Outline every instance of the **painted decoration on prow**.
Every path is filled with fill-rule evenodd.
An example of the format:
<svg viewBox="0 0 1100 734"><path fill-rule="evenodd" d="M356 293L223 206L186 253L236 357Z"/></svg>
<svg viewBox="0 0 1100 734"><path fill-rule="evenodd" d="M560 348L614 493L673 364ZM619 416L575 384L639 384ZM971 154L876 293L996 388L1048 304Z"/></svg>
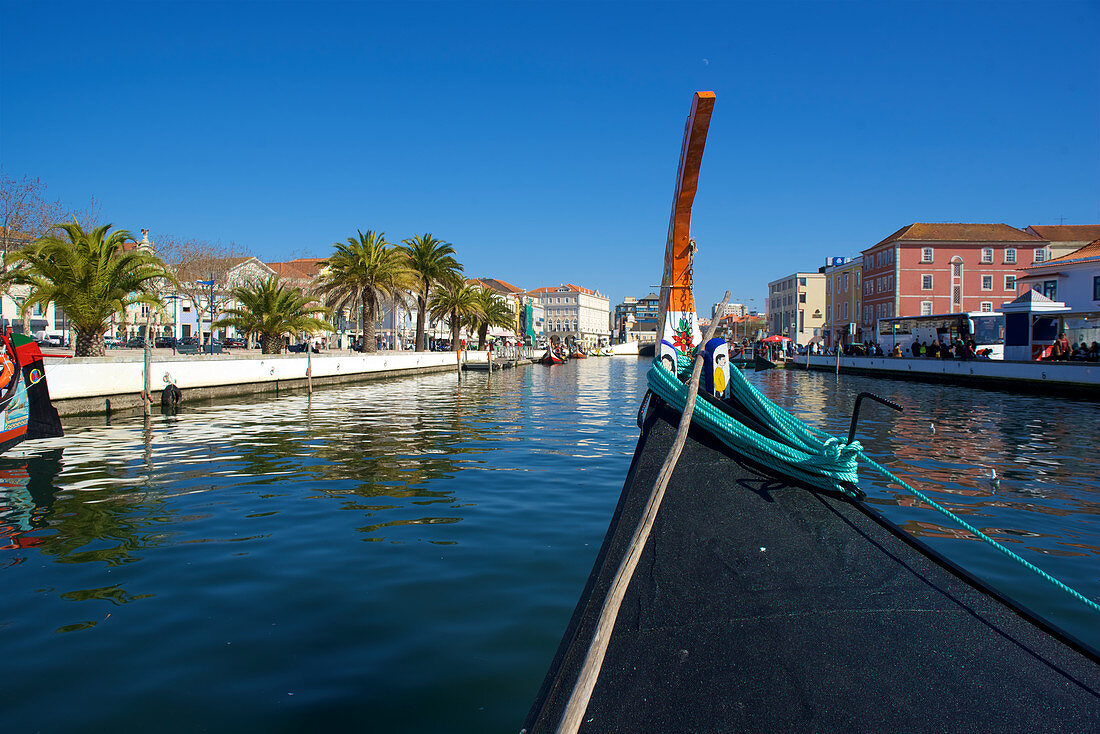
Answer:
<svg viewBox="0 0 1100 734"><path fill-rule="evenodd" d="M694 246L690 233L691 210L698 183L699 170L715 96L713 92L696 92L693 98L691 110L685 128L666 247L658 316L659 342L656 358L661 360L668 354L674 366L678 364L677 356L690 354L702 338L697 319L692 287L692 261Z"/></svg>
<svg viewBox="0 0 1100 734"><path fill-rule="evenodd" d="M730 378L729 349L726 341L718 336L708 341L704 349L705 364L704 369L704 383L703 388L707 393L720 398L728 398L729 394Z"/></svg>

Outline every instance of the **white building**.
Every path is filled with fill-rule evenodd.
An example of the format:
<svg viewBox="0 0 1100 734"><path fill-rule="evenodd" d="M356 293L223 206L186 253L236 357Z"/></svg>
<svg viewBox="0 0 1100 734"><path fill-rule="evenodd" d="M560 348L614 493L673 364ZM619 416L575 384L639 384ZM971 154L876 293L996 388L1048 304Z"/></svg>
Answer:
<svg viewBox="0 0 1100 734"><path fill-rule="evenodd" d="M574 340L588 347L610 344L610 302L608 297L596 291L571 284L564 284L557 287L542 287L528 293L541 303L545 312L545 333L548 338L558 337L564 341Z"/></svg>
<svg viewBox="0 0 1100 734"><path fill-rule="evenodd" d="M820 273L798 272L770 282L768 286L768 326L772 334L787 336L798 345L805 345L821 342L825 321L826 300L825 293L825 275Z"/></svg>
<svg viewBox="0 0 1100 734"><path fill-rule="evenodd" d="M743 304L737 303L727 303L724 309L720 311L721 303L716 303L712 305L711 319L720 319L726 316L730 316L741 317L746 315L746 308Z"/></svg>
<svg viewBox="0 0 1100 734"><path fill-rule="evenodd" d="M1100 342L1100 238L1072 253L1019 269L1016 282L1037 291L1050 300L1065 303L1069 311L1061 315L1063 327L1069 340L1074 344Z"/></svg>

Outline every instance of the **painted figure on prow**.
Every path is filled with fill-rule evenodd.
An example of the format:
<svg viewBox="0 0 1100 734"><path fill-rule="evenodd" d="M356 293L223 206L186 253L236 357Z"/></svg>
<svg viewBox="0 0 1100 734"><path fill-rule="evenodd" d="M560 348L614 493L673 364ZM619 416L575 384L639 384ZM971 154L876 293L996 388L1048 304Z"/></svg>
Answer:
<svg viewBox="0 0 1100 734"><path fill-rule="evenodd" d="M729 398L730 372L728 346L724 339L716 337L708 341L704 348L704 382L703 389L717 398L725 399Z"/></svg>
<svg viewBox="0 0 1100 734"><path fill-rule="evenodd" d="M677 351L671 342L665 339L660 340L657 358L660 364L667 369L674 375L678 375L678 360Z"/></svg>

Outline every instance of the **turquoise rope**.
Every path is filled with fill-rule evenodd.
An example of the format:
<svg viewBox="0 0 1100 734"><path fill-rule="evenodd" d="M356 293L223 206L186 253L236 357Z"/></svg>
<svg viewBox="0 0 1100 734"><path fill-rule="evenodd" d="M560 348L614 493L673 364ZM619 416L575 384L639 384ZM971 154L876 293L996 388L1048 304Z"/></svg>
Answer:
<svg viewBox="0 0 1100 734"><path fill-rule="evenodd" d="M857 496L852 489L858 482L857 460L862 459L871 467L994 548L1099 613L1100 605L1057 579L967 523L914 488L866 455L857 440L849 444L818 429L808 426L771 401L750 383L739 369L731 369L730 390L740 403L759 420L773 427L784 441L778 441L762 435L729 416L716 406L700 399L695 406L693 421L739 453L811 486L843 493L851 497ZM655 361L646 377L650 390L673 408L681 411L685 408L688 389L684 382ZM690 370L692 359L690 355L678 354L678 369L682 374Z"/></svg>
<svg viewBox="0 0 1100 734"><path fill-rule="evenodd" d="M1100 605L1023 558L969 524L953 513L935 502L919 491L912 487L885 468L860 451L860 457L884 476L906 489L922 501L940 512L977 537L1057 587L1085 604L1094 610L1100 612Z"/></svg>
<svg viewBox="0 0 1100 734"><path fill-rule="evenodd" d="M816 432L756 391L739 370L731 370L730 388L756 416L773 427L782 440L777 440L757 433L706 401L697 401L692 419L733 449L764 465L791 476L808 485L855 496L854 486L858 483L857 458L862 446L857 442L848 445L840 439ZM676 376L655 362L647 376L650 389L670 406L682 411L686 405L687 388Z"/></svg>

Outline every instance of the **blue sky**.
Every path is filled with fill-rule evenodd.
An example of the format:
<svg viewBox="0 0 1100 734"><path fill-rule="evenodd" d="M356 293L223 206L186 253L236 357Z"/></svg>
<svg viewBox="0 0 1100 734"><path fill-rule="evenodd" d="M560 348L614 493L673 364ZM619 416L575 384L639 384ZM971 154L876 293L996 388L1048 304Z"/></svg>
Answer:
<svg viewBox="0 0 1100 734"><path fill-rule="evenodd" d="M828 256L853 254L914 221L1004 222L1014 225L1100 222L1100 2L462 3L55 3L3 2L0 22L0 160L7 174L40 176L54 196L80 208L96 197L106 220L131 230L234 243L265 260L323 255L358 229L383 230L392 241L428 231L454 244L469 275L497 277L527 288L571 282L604 292L614 300L645 293L659 280L682 128L693 90L714 90L718 94L694 212L696 295L702 312L729 287L735 300L763 306L767 281L797 270L815 269Z"/></svg>

